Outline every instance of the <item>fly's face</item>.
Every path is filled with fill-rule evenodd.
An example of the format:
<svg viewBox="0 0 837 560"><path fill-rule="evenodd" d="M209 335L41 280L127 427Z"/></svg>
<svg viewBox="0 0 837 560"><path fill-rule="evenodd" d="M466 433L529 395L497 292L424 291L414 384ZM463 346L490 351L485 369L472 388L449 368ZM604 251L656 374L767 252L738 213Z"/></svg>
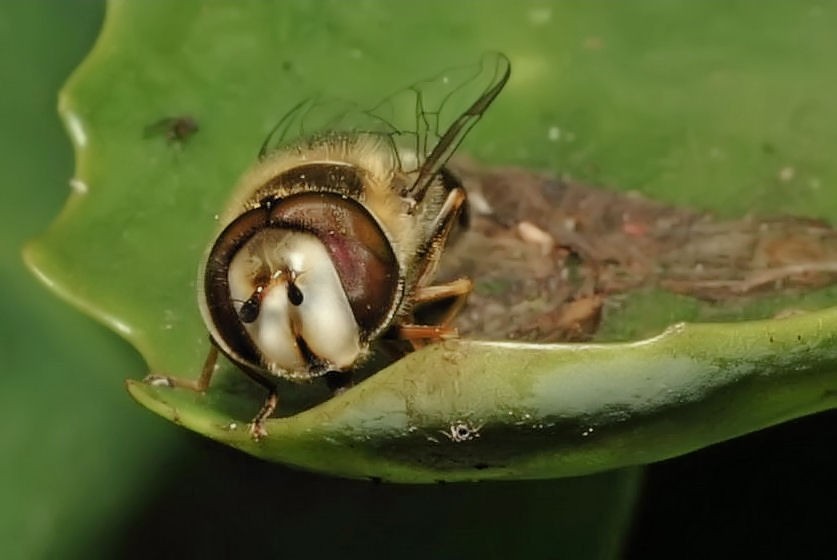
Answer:
<svg viewBox="0 0 837 560"><path fill-rule="evenodd" d="M374 340L388 333L414 341L438 338L452 330L446 325L412 325L414 306L446 298L465 299L471 283L464 279L440 286L430 286L438 260L451 231L458 225L465 206L465 190L443 166L510 77L507 58L493 54L480 66L453 72L412 86L368 111L316 100L300 104L281 121L262 147L259 163L243 178L222 221L224 227L211 245L199 277L201 310L215 345L227 356L255 378L309 379L333 371L350 371L362 362ZM457 94L469 96L456 113L444 118Z"/></svg>
<svg viewBox="0 0 837 560"><path fill-rule="evenodd" d="M370 340L388 326L403 296L403 278L390 241L369 211L354 199L332 192L304 191L277 198L264 200L232 221L220 235L210 251L203 276L205 298L203 307L213 338L225 354L244 367L291 379L307 379L327 372L349 370L366 354Z"/></svg>

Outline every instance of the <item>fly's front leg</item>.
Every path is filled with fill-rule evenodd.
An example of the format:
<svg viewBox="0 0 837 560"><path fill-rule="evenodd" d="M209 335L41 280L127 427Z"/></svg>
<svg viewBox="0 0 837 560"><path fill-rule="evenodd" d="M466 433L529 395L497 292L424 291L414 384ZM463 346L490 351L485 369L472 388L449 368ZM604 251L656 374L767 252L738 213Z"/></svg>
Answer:
<svg viewBox="0 0 837 560"><path fill-rule="evenodd" d="M441 208L432 228L430 237L427 242L422 248L422 252L426 257L425 263L418 276L416 284L420 288L430 283L438 265L443 250L447 241L463 210L466 199L466 193L462 187L456 187L451 190Z"/></svg>
<svg viewBox="0 0 837 560"><path fill-rule="evenodd" d="M458 337L457 329L449 325L464 305L473 287L472 281L467 278L461 278L448 283L420 288L416 293L414 300L415 304L420 305L453 298L453 302L436 325L428 325L404 324L398 326L397 333L399 338L410 342L416 350L423 347L426 342L444 340Z"/></svg>
<svg viewBox="0 0 837 560"><path fill-rule="evenodd" d="M443 327L447 327L459 313L467 301L467 299L473 289L473 281L469 278L460 278L447 283L424 287L417 290L414 301L418 305L426 304L449 299L453 301L437 324Z"/></svg>
<svg viewBox="0 0 837 560"><path fill-rule="evenodd" d="M155 386L159 386L183 388L202 393L206 392L216 369L219 351L216 345L212 342L200 374L197 379L185 379L157 374L146 375L145 382ZM252 438L257 441L268 433L264 426L264 421L273 414L278 404L278 396L274 387L266 383L259 377L244 371L252 378L270 392L260 410L249 424L249 433Z"/></svg>
<svg viewBox="0 0 837 560"><path fill-rule="evenodd" d="M200 376L196 379L187 379L179 378L157 374L151 374L145 377L144 382L148 383L155 386L162 386L183 388L202 393L206 391L210 383L216 368L218 354L218 350L214 343L212 343L206 357Z"/></svg>
<svg viewBox="0 0 837 560"><path fill-rule="evenodd" d="M413 305L418 306L448 299L454 300L440 320L434 325L402 324L397 327L397 338L409 341L415 349L421 348L429 341L435 341L458 337L458 331L449 325L464 305L473 287L472 281L467 278L461 278L444 284L428 285L434 275L443 250L448 238L459 219L466 201L466 193L462 187L454 187L450 191L435 221L430 238L423 248L423 254L427 256L424 267L419 273L416 284L418 287L413 296Z"/></svg>
<svg viewBox="0 0 837 560"><path fill-rule="evenodd" d="M251 438L257 441L263 437L267 436L268 432L264 426L264 421L272 415L278 404L278 396L275 390L271 390L261 409L253 419L249 425L249 433Z"/></svg>

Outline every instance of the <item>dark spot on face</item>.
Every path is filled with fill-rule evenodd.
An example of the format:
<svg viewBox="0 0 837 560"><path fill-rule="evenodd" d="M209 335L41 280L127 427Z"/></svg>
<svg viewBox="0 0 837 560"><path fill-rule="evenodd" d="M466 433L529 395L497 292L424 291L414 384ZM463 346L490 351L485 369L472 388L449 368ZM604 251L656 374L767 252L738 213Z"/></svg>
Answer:
<svg viewBox="0 0 837 560"><path fill-rule="evenodd" d="M464 438L470 435L470 430L465 426L458 426L456 429L456 433L459 437Z"/></svg>
<svg viewBox="0 0 837 560"><path fill-rule="evenodd" d="M299 306L303 301L303 294L296 284L290 283L288 286L288 297L291 304L295 306Z"/></svg>
<svg viewBox="0 0 837 560"><path fill-rule="evenodd" d="M242 322L247 323L253 323L258 317L260 309L260 300L255 294L243 303L239 311L239 316Z"/></svg>

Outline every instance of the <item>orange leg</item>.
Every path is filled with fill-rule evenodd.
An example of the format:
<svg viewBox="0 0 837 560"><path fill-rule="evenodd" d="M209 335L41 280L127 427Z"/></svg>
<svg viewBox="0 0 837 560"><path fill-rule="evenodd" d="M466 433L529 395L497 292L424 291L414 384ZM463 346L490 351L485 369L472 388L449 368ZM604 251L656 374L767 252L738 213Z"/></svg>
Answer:
<svg viewBox="0 0 837 560"><path fill-rule="evenodd" d="M156 374L147 375L144 381L153 385L181 388L203 393L207 390L214 374L218 356L218 349L213 343L209 350L200 375L197 379L185 379ZM249 434L255 441L267 435L267 431L264 426L264 421L273 414L278 404L278 396L273 388L269 388L270 393L258 413L249 424Z"/></svg>
<svg viewBox="0 0 837 560"><path fill-rule="evenodd" d="M448 238L456 224L466 200L465 190L461 188L456 188L450 191L435 221L432 234L424 252L427 256L425 267L418 275L417 286L423 286L431 281Z"/></svg>
<svg viewBox="0 0 837 560"><path fill-rule="evenodd" d="M458 337L458 332L455 328L436 325L425 325L403 324L398 326L397 330L397 334L400 339L409 341L413 343L426 340L441 340Z"/></svg>
<svg viewBox="0 0 837 560"><path fill-rule="evenodd" d="M473 283L470 278L459 278L450 282L433 286L427 286L418 289L414 297L414 302L419 305L447 299L454 299L454 300L439 323L442 326L447 326L458 314L464 306L473 288Z"/></svg>
<svg viewBox="0 0 837 560"><path fill-rule="evenodd" d="M278 396L275 391L271 391L257 415L253 419L249 425L249 433L251 438L257 441L263 437L267 436L268 433L264 426L264 421L272 415L278 404Z"/></svg>
<svg viewBox="0 0 837 560"><path fill-rule="evenodd" d="M218 348L213 344L211 344L200 375L197 379L186 379L173 377L157 374L151 374L145 377L144 381L152 385L174 387L188 389L197 392L205 392L209 386L212 377L214 373L218 355Z"/></svg>
<svg viewBox="0 0 837 560"><path fill-rule="evenodd" d="M460 215L466 200L465 190L460 187L450 191L436 219L431 237L424 251L427 256L425 266L418 275L416 283L418 287L413 297L413 303L419 305L451 298L456 298L438 325L419 325L407 323L398 326L396 332L398 338L410 341L415 349L422 348L427 341L441 340L458 336L457 329L447 326L461 309L472 289L471 279L461 278L442 285L427 285L434 275L443 249L450 234Z"/></svg>
<svg viewBox="0 0 837 560"><path fill-rule="evenodd" d="M454 302L447 311L438 325L428 325L402 324L397 327L397 336L401 339L409 341L415 349L419 349L428 341L438 341L458 337L458 331L449 325L464 305L473 287L472 281L467 278L461 278L444 284L419 288L415 295L414 300L415 304L424 304L446 299L455 298Z"/></svg>

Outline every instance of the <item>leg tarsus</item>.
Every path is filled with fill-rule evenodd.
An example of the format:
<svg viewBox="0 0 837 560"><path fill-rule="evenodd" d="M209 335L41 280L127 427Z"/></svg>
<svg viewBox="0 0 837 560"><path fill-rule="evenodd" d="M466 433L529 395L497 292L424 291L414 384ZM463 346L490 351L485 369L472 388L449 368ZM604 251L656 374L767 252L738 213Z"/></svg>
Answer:
<svg viewBox="0 0 837 560"><path fill-rule="evenodd" d="M462 277L446 283L418 288L414 296L414 304L420 305L453 298L454 300L445 312L438 324L447 327L459 313L467 301L467 299L473 289L473 283L471 279L466 277Z"/></svg>
<svg viewBox="0 0 837 560"><path fill-rule="evenodd" d="M458 329L442 325L426 325L400 324L396 329L396 335L399 339L408 341L412 345L414 350L418 350L422 348L429 342L435 342L453 339L458 337Z"/></svg>
<svg viewBox="0 0 837 560"><path fill-rule="evenodd" d="M258 413L253 419L249 425L249 433L251 438L256 441L260 440L262 437L266 437L269 434L264 426L264 421L272 415L278 404L278 396L275 390L271 391Z"/></svg>
<svg viewBox="0 0 837 560"><path fill-rule="evenodd" d="M144 382L157 386L161 386L182 388L202 393L207 390L215 371L219 352L217 348L213 342L209 350L200 374L197 379L185 379L157 374L150 374L144 378ZM263 422L272 415L278 404L278 396L274 387L268 387L269 394L258 413L248 425L248 430L251 437L256 441L268 435Z"/></svg>
<svg viewBox="0 0 837 560"><path fill-rule="evenodd" d="M206 391L209 386L212 377L214 373L218 355L218 350L216 346L212 344L207 354L200 376L196 379L187 379L179 378L158 374L149 374L144 378L144 382L154 386L163 386L173 388L182 388L202 393Z"/></svg>
<svg viewBox="0 0 837 560"><path fill-rule="evenodd" d="M450 190L432 228L432 234L424 247L424 252L427 256L423 269L419 271L416 284L421 285L429 283L435 273L441 254L447 243L449 236L458 220L466 200L465 190L461 186Z"/></svg>
<svg viewBox="0 0 837 560"><path fill-rule="evenodd" d="M436 301L455 297L459 298L469 295L473 288L473 283L471 279L466 277L462 277L443 284L432 285L418 288L414 296L414 301L418 304L430 303Z"/></svg>
<svg viewBox="0 0 837 560"><path fill-rule="evenodd" d="M417 290L414 296L414 304L419 305L428 304L442 300L454 298L453 302L448 308L437 324L429 325L422 325L409 323L398 325L396 329L397 338L409 341L416 350L420 349L428 342L445 340L458 337L458 332L456 328L449 326L464 305L473 288L473 282L468 278L460 278L447 283L422 287Z"/></svg>

